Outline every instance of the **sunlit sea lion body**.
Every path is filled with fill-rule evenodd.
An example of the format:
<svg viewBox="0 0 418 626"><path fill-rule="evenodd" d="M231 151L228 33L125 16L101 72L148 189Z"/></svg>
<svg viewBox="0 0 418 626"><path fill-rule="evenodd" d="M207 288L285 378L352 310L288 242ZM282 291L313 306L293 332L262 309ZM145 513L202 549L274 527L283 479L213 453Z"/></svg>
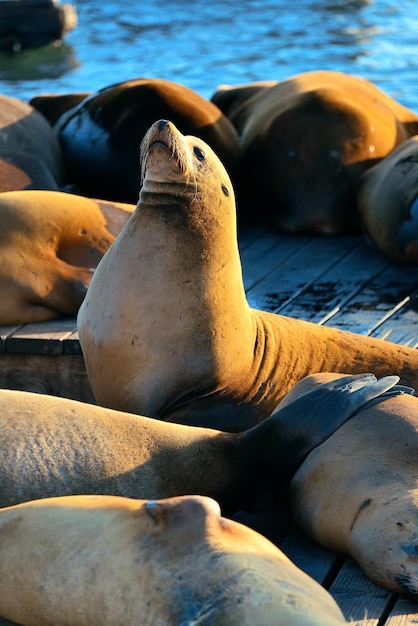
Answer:
<svg viewBox="0 0 418 626"><path fill-rule="evenodd" d="M20 100L4 95L0 95L0 192L24 189L47 189L56 190L65 183L65 170L63 158L57 136L46 120L36 109Z"/></svg>
<svg viewBox="0 0 418 626"><path fill-rule="evenodd" d="M405 393L362 409L309 455L291 482L290 495L295 518L303 530L317 541L335 551L350 554L374 583L418 601L418 398ZM306 379L294 387L280 406L323 383L336 378L334 374L320 374Z"/></svg>
<svg viewBox="0 0 418 626"><path fill-rule="evenodd" d="M110 85L83 98L84 94L50 95L36 96L30 103L50 120L60 140L70 179L88 196L106 198L129 203L136 203L138 199L138 146L147 130L155 120L164 117L171 120L185 133L199 136L211 146L230 171L234 170L239 149L238 135L232 123L214 104L187 87L176 82L157 78L138 78Z"/></svg>
<svg viewBox="0 0 418 626"><path fill-rule="evenodd" d="M0 325L6 325L42 321L64 315L75 315L83 299L94 269L132 213L134 205L89 199L57 191L27 190L0 193Z"/></svg>
<svg viewBox="0 0 418 626"><path fill-rule="evenodd" d="M226 433L218 430L171 423L62 398L20 391L0 390L0 508L39 498L79 494L103 494L145 498L159 498L191 493L198 493L216 498L225 512L233 513L237 508L252 508L260 493L271 490L277 492L287 485L297 469L311 451L320 444L367 402L385 397L385 393L397 383L398 377L386 377L377 381L373 375L360 375L317 388L243 434Z"/></svg>
<svg viewBox="0 0 418 626"><path fill-rule="evenodd" d="M224 167L208 145L194 137L182 135L172 123L162 120L151 127L142 145L143 182L137 207L131 218L96 270L78 317L79 335L93 392L101 405L169 420L235 431L244 430L269 416L279 401L296 382L308 374L321 371L354 372L372 371L378 376L394 372L400 375L403 383L418 387L418 351L388 342L252 309L246 300L237 241L235 204L232 186Z"/></svg>
<svg viewBox="0 0 418 626"><path fill-rule="evenodd" d="M211 99L233 122L241 139L241 158L239 171L234 181L237 192L239 215L250 223L262 216L270 223L282 230L290 232L310 232L328 235L334 235L359 230L356 193L361 174L388 154L398 145L418 132L418 116L363 78L335 71L313 71L305 72L276 83L272 81L220 88Z"/></svg>
<svg viewBox="0 0 418 626"><path fill-rule="evenodd" d="M362 177L358 193L360 214L363 226L368 237L384 254L398 262L417 265L418 261L418 135L412 137L393 150L388 156L366 172Z"/></svg>
<svg viewBox="0 0 418 626"><path fill-rule="evenodd" d="M25 626L93 626L125 626L135 624L155 626L174 626L194 624L228 626L247 624L266 626L336 626L346 623L340 610L328 592L294 565L268 540L242 525L221 517L219 507L214 500L198 496L190 496L154 501L134 500L111 496L75 496L36 501L0 510L0 614Z"/></svg>

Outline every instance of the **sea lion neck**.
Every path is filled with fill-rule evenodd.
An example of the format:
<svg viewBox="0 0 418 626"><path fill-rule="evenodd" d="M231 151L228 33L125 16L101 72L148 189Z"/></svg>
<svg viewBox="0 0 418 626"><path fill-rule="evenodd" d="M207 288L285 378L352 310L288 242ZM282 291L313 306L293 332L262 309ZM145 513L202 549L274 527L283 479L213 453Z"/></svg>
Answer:
<svg viewBox="0 0 418 626"><path fill-rule="evenodd" d="M99 403L114 408L129 407L130 411L167 419L188 401L203 396L225 394L227 407L231 405L230 382L241 378L243 364L248 368L253 357L254 330L243 284L237 238L235 204L231 182L221 162L208 146L196 138L182 136L172 124L155 122L142 146L142 169L144 176L139 202L126 227L111 248L105 264L94 276L88 296L79 312L79 330L89 376ZM124 373L124 383L115 392L113 368L108 369L102 365L108 359ZM157 146L150 157L149 142ZM158 146L161 139L169 148ZM105 298L105 291L113 295Z"/></svg>

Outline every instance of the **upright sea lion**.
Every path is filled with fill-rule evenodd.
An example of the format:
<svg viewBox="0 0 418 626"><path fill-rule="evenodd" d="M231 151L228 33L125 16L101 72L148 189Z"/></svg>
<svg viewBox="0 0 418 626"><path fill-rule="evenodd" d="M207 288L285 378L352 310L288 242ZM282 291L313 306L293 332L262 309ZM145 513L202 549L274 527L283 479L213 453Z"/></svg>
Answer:
<svg viewBox="0 0 418 626"><path fill-rule="evenodd" d="M356 194L359 178L362 173L385 156L399 144L418 132L418 116L394 100L368 81L359 77L332 71L314 71L297 75L278 83L252 83L229 88L223 87L213 95L212 101L227 114L237 129L241 139L241 165L234 181L237 193L239 214L242 219L253 220L261 216L280 229L289 232L311 232L328 235L339 234L359 229Z"/></svg>
<svg viewBox="0 0 418 626"><path fill-rule="evenodd" d="M384 399L388 393L398 393L397 377L387 377L377 381L373 375L362 375L325 385L298 399L253 428L242 434L227 433L213 429L175 424L57 397L11 390L0 390L0 507L14 505L24 501L54 496L97 493L130 497L157 498L196 493L217 498L225 512L233 513L238 507L247 510L257 504L259 493L278 492L287 485L297 469L312 449L320 444L360 408L371 401Z"/></svg>
<svg viewBox="0 0 418 626"><path fill-rule="evenodd" d="M317 541L333 550L350 554L375 583L418 601L418 398L405 394L362 409L309 455L293 479L290 490L292 506L295 518L303 530ZM280 405L282 407L307 391L335 378L334 374L320 374L306 379L294 387Z"/></svg>
<svg viewBox="0 0 418 626"><path fill-rule="evenodd" d="M246 300L237 241L235 204L232 186L226 170L207 144L195 137L184 137L172 123L162 120L151 127L142 144L142 169L143 183L137 208L95 272L78 317L79 334L91 386L99 404L167 420L240 432L269 416L279 401L296 382L308 374L320 371L353 372L371 371L379 376L393 372L400 373L404 383L418 388L418 351L388 342L252 309Z"/></svg>
<svg viewBox="0 0 418 626"><path fill-rule="evenodd" d="M56 134L45 119L36 109L20 100L0 94L0 192L24 189L49 189L56 190L65 183L65 174L62 154Z"/></svg>
<svg viewBox="0 0 418 626"><path fill-rule="evenodd" d="M197 135L206 141L218 155L230 171L234 169L239 147L237 132L231 122L215 105L185 86L169 80L142 78L122 82L106 87L82 100L79 94L74 94L74 101L70 95L56 97L56 107L60 113L57 117L53 104L54 96L38 96L29 101L50 119L58 135L71 179L86 195L132 203L136 203L138 198L138 145L152 123L162 117L172 120L183 133Z"/></svg>
<svg viewBox="0 0 418 626"><path fill-rule="evenodd" d="M155 501L137 500L110 496L74 496L40 500L0 510L0 614L25 626L53 625L58 626L116 626L137 624L155 626L203 625L236 626L243 624L265 626L337 626L345 623L342 613L329 593L316 582L300 570L277 548L262 536L240 524L221 517L219 507L214 500L199 496L187 496Z"/></svg>
<svg viewBox="0 0 418 626"><path fill-rule="evenodd" d="M366 172L362 177L358 193L359 208L361 219L367 235L373 243L389 257L401 263L418 264L418 136L414 136L400 145L384 159Z"/></svg>
<svg viewBox="0 0 418 626"><path fill-rule="evenodd" d="M95 267L131 215L134 205L91 199L55 191L27 190L0 193L0 325L42 321L62 315L75 315L81 303Z"/></svg>

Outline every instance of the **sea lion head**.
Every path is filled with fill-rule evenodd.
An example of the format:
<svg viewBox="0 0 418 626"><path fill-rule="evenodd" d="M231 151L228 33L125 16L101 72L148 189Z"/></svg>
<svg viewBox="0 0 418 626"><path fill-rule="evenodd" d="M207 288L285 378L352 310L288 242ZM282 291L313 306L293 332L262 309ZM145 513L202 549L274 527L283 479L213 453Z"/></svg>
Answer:
<svg viewBox="0 0 418 626"><path fill-rule="evenodd" d="M395 148L388 156L366 171L361 178L358 193L358 204L363 227L368 241L376 246L390 258L397 262L418 265L418 136L415 135Z"/></svg>
<svg viewBox="0 0 418 626"><path fill-rule="evenodd" d="M140 204L146 206L153 205L159 208L169 207L172 215L182 208L187 210L183 215L189 228L208 228L210 220L216 219L218 223L225 211L230 217L235 215L235 198L231 182L223 164L210 147L202 140L194 136L184 136L172 122L162 119L153 124L146 134L141 144L141 181Z"/></svg>
<svg viewBox="0 0 418 626"><path fill-rule="evenodd" d="M327 592L289 561L282 552L261 535L242 525L222 517L217 502L202 496L185 496L156 501L135 500L121 497L96 495L45 498L0 510L0 574L7 580L0 590L0 611L6 618L18 623L91 624L133 624L141 617L141 624L215 624L222 626L249 624L256 626L276 623L278 614L283 620L279 623L330 626L343 625L344 619L336 603ZM4 576L12 566L14 576Z"/></svg>

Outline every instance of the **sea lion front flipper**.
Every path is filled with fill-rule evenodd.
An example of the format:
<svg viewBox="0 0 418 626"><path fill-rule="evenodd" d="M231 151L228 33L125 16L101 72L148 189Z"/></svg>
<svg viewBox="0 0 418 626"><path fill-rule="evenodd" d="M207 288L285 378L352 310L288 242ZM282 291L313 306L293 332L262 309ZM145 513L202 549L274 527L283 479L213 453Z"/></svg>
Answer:
<svg viewBox="0 0 418 626"><path fill-rule="evenodd" d="M268 419L247 433L258 430L258 436L262 436L264 442L269 442L269 452L265 457L279 474L280 482L289 481L311 451L320 445L357 412L389 397L404 393L413 393L413 389L395 384L399 381L399 376L388 376L377 380L373 374L360 374L351 376L345 376L316 386L283 406L280 404L277 409Z"/></svg>
<svg viewBox="0 0 418 626"><path fill-rule="evenodd" d="M415 395L415 390L411 387L403 385L395 385L391 388L380 395L369 400L350 416L351 417L360 411L367 409L373 406L390 398L400 395L406 394L411 395ZM385 380L384 378L379 380Z"/></svg>

